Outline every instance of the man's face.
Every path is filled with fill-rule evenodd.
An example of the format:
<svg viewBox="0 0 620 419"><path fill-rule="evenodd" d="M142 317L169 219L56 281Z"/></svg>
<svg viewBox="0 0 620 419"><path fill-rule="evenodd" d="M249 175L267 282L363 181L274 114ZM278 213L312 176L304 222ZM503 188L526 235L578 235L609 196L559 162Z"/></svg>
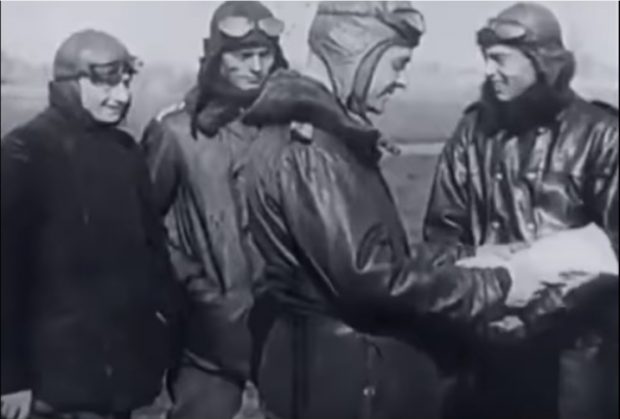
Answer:
<svg viewBox="0 0 620 419"><path fill-rule="evenodd" d="M224 52L221 59L220 74L234 86L241 90L251 90L259 88L269 75L275 61L275 52L273 48L265 47L251 47L228 52Z"/></svg>
<svg viewBox="0 0 620 419"><path fill-rule="evenodd" d="M392 46L383 54L376 67L373 76L366 100L367 109L370 113L379 114L383 113L388 101L397 90L406 88L405 72L412 55L412 49L407 47L399 46Z"/></svg>
<svg viewBox="0 0 620 419"><path fill-rule="evenodd" d="M534 66L530 59L522 52L516 48L504 45L495 45L486 48L483 52L485 63L485 73L487 78L491 84L498 100L504 102L508 102L513 100L518 97L530 87L536 83L537 79L537 74Z"/></svg>
<svg viewBox="0 0 620 419"><path fill-rule="evenodd" d="M117 84L113 85L101 82L94 82L89 78L85 77L79 78L79 82L81 97L81 101L83 108L87 110L96 121L106 124L116 124L123 118L130 104L131 98L130 85L132 77L126 73Z"/></svg>

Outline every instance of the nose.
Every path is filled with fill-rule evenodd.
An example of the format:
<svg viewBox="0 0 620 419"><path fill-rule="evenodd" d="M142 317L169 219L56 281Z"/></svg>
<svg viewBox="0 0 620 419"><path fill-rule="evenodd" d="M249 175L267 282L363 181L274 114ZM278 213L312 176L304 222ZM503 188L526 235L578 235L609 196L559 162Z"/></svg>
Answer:
<svg viewBox="0 0 620 419"><path fill-rule="evenodd" d="M255 73L260 73L262 69L262 66L261 57L257 54L252 57L250 65L251 70Z"/></svg>
<svg viewBox="0 0 620 419"><path fill-rule="evenodd" d="M486 60L485 61L485 74L487 78L493 76L497 74L498 68L497 64L494 60L488 59Z"/></svg>
<svg viewBox="0 0 620 419"><path fill-rule="evenodd" d="M395 82L395 87L402 89L406 89L408 84L407 76L406 75L405 71L401 71L400 73L399 71L397 78Z"/></svg>
<svg viewBox="0 0 620 419"><path fill-rule="evenodd" d="M129 88L126 83L122 82L112 88L110 92L110 98L114 103L119 104L124 104L129 102L131 94Z"/></svg>

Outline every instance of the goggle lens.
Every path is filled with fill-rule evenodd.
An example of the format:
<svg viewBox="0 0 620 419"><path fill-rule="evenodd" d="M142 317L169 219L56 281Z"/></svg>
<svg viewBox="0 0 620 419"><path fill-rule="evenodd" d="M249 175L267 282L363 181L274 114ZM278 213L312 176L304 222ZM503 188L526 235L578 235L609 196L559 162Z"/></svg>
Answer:
<svg viewBox="0 0 620 419"><path fill-rule="evenodd" d="M103 84L111 86L116 86L128 78L125 76L130 76L129 79L136 74L141 63L135 59L128 61L117 61L105 64L90 65L89 69L90 69L88 76L94 84Z"/></svg>
<svg viewBox="0 0 620 419"><path fill-rule="evenodd" d="M265 33L268 37L277 37L281 35L284 29L284 23L278 19L274 18L266 18L255 22L243 16L232 16L221 20L218 24L219 30L225 35L234 38L242 38L248 35L253 30L258 29Z"/></svg>

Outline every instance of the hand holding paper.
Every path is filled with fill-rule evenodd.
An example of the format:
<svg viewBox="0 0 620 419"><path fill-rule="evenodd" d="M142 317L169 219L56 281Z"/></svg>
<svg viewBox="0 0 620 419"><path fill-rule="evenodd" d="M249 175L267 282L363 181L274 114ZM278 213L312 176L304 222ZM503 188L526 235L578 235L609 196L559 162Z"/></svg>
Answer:
<svg viewBox="0 0 620 419"><path fill-rule="evenodd" d="M523 307L550 285L561 286L568 290L581 285L586 281L592 278L592 274L607 274L618 275L618 263L610 241L606 234L596 224L591 224L586 227L564 231L543 238L510 254L504 250L495 251L498 247L482 247L475 257L461 260L456 265L464 267L479 268L504 267L509 270L512 280L512 285L505 304L514 307Z"/></svg>
<svg viewBox="0 0 620 419"><path fill-rule="evenodd" d="M592 274L607 274L618 275L618 263L610 241L606 234L597 225L591 224L582 228L564 231L541 239L535 242L527 249L516 253L510 260L510 269L513 280L513 285L507 300L507 305L521 306L529 301L532 296L531 292L532 284L528 287L526 283L534 283L547 286L551 285L560 286L567 290L580 286L586 281L592 278Z"/></svg>

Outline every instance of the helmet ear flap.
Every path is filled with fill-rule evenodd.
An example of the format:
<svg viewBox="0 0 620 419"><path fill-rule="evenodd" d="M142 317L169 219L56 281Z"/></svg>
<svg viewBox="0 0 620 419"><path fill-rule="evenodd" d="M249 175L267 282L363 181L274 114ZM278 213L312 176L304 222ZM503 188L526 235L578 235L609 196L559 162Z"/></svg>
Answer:
<svg viewBox="0 0 620 419"><path fill-rule="evenodd" d="M561 91L569 87L575 75L576 69L576 61L573 53L564 49L559 53L552 54L529 52L527 54L534 66L540 80L556 90Z"/></svg>
<svg viewBox="0 0 620 419"><path fill-rule="evenodd" d="M556 76L553 84L555 88L562 90L568 87L575 76L577 64L573 53L569 51L565 51L561 58L563 64L558 72Z"/></svg>

